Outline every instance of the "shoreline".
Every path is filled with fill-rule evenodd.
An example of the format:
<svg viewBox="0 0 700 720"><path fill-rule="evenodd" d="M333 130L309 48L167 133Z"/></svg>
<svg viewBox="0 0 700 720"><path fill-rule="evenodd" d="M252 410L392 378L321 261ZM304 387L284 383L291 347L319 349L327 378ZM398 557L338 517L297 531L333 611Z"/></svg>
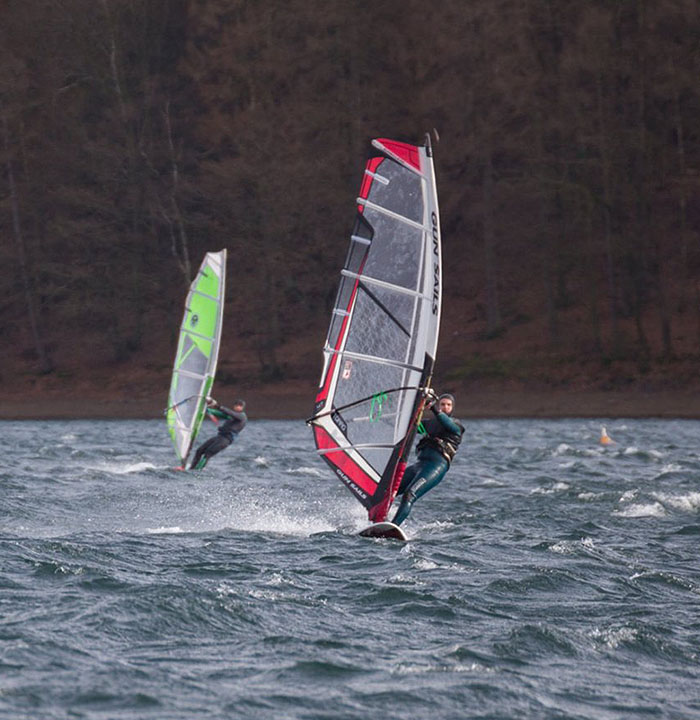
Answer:
<svg viewBox="0 0 700 720"><path fill-rule="evenodd" d="M473 391L465 390L457 391L456 416L463 419L568 418L641 418L700 419L700 391L658 391L640 392L566 391L549 389L541 392L504 390ZM163 397L120 398L82 395L75 397L24 394L0 398L0 420L135 419L163 419ZM245 393L247 404L246 410L251 420L306 420L313 412L313 394L289 393L257 390Z"/></svg>

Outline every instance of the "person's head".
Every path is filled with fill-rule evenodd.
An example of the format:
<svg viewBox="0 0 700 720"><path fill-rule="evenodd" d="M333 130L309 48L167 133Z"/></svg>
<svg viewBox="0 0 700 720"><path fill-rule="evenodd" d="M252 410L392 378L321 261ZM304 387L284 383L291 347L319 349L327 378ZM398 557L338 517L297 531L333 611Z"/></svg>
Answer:
<svg viewBox="0 0 700 720"><path fill-rule="evenodd" d="M455 401L455 399L453 395L449 393L444 393L439 396L438 401L438 407L439 411L449 415L453 412Z"/></svg>
<svg viewBox="0 0 700 720"><path fill-rule="evenodd" d="M233 404L233 408L236 412L240 412L244 411L246 404L244 400L240 399L236 399Z"/></svg>

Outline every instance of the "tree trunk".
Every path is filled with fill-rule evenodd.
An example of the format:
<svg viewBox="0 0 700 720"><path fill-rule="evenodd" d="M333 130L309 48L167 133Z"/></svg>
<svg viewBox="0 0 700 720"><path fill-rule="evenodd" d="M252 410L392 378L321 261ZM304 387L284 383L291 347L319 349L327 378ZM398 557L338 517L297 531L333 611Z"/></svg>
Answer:
<svg viewBox="0 0 700 720"><path fill-rule="evenodd" d="M189 251L187 231L178 201L179 171L176 152L172 134L172 128L170 118L170 105L169 100L165 106L163 115L167 136L171 169L170 214L164 211L163 214L170 229L172 244L172 251L184 276L185 284L188 289L192 279L192 272Z"/></svg>
<svg viewBox="0 0 700 720"><path fill-rule="evenodd" d="M48 373L52 371L54 367L40 332L36 307L35 296L28 270L25 244L21 229L18 197L11 157L9 130L7 119L3 114L2 120L4 143L6 155L6 169L10 193L13 231L17 248L21 276L32 337L41 372Z"/></svg>
<svg viewBox="0 0 700 720"><path fill-rule="evenodd" d="M493 337L499 334L502 328L499 294L493 211L493 170L491 149L489 141L486 141L482 186L483 208L483 227L487 306L486 313L487 326L486 333L488 337Z"/></svg>
<svg viewBox="0 0 700 720"><path fill-rule="evenodd" d="M639 77L637 110L638 134L638 164L639 168L638 191L638 237L643 238L641 263L642 269L639 285L640 292L644 292L644 260L647 253L652 256L649 263L657 298L657 303L661 328L662 350L664 356L669 357L673 355L671 328L671 320L663 274L664 259L658 239L658 231L651 226L653 221L650 205L652 194L652 171L650 153L647 139L648 133L646 121L647 92L646 75L648 63L646 53L647 44L646 7L646 0L638 0L638 28L639 38L637 44L638 60L637 64ZM646 337L639 337L643 348L648 352ZM638 302L642 302L643 298L638 298Z"/></svg>
<svg viewBox="0 0 700 720"><path fill-rule="evenodd" d="M594 260L596 254L593 236L593 201L587 193L582 201L582 207L585 218L584 222L586 243L585 264L587 279L589 312L594 348L597 355L602 356L603 348L601 335L600 318L598 311L598 287L596 270Z"/></svg>
<svg viewBox="0 0 700 720"><path fill-rule="evenodd" d="M264 313L263 330L257 344L258 356L261 367L261 380L266 381L273 381L282 379L284 373L279 363L276 352L281 342L279 315L279 308L274 285L275 276L273 267L270 261L269 253L263 253L262 257L265 276L264 283Z"/></svg>
<svg viewBox="0 0 700 720"><path fill-rule="evenodd" d="M598 140L601 162L603 197L602 215L606 262L606 272L609 310L611 329L611 350L613 357L619 356L620 342L617 307L617 291L615 279L615 264L611 225L611 212L612 200L610 170L610 153L606 136L607 128L605 120L603 85L603 80L599 73L597 80L596 88L597 94Z"/></svg>
<svg viewBox="0 0 700 720"><path fill-rule="evenodd" d="M556 346L559 340L559 328L556 298L556 257L557 249L552 234L548 229L548 191L544 178L546 163L543 135L544 131L541 113L537 112L535 120L535 130L536 162L538 181L538 225L537 234L539 238L539 245L542 256L542 271L544 276L547 318L550 344Z"/></svg>

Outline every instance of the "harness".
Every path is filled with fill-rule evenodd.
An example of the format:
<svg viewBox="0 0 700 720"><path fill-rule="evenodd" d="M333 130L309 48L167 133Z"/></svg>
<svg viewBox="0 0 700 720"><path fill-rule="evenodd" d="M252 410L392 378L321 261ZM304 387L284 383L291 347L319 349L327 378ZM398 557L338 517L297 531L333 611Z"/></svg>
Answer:
<svg viewBox="0 0 700 720"><path fill-rule="evenodd" d="M445 438L425 436L419 441L416 449L418 453L425 449L430 449L435 450L439 453L446 459L448 463L451 463L457 451L459 442L455 443Z"/></svg>
<svg viewBox="0 0 700 720"><path fill-rule="evenodd" d="M451 463L458 450L464 431L463 426L458 421L452 420L457 424L460 429L460 434L453 433L448 431L436 419L430 421L426 429L426 433L419 442L416 448L417 453L424 449L431 449L436 451L440 454L447 460L448 464ZM434 422L438 425L437 432L434 434L429 433Z"/></svg>

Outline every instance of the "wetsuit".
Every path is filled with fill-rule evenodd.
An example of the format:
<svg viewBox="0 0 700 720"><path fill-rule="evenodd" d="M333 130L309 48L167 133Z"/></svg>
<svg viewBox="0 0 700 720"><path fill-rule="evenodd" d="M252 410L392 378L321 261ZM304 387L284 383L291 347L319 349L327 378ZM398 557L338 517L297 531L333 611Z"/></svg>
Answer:
<svg viewBox="0 0 700 720"><path fill-rule="evenodd" d="M397 525L401 524L409 514L415 501L437 485L441 481L448 470L461 441L464 429L460 422L440 411L433 405L432 410L434 417L423 422L425 433L419 442L416 449L418 461L406 469L397 494L403 497L392 522Z"/></svg>
<svg viewBox="0 0 700 720"><path fill-rule="evenodd" d="M238 412L218 404L206 409L209 414L223 421L217 435L204 442L197 450L190 465L190 469L203 469L210 458L229 446L246 425L247 419L245 412Z"/></svg>

